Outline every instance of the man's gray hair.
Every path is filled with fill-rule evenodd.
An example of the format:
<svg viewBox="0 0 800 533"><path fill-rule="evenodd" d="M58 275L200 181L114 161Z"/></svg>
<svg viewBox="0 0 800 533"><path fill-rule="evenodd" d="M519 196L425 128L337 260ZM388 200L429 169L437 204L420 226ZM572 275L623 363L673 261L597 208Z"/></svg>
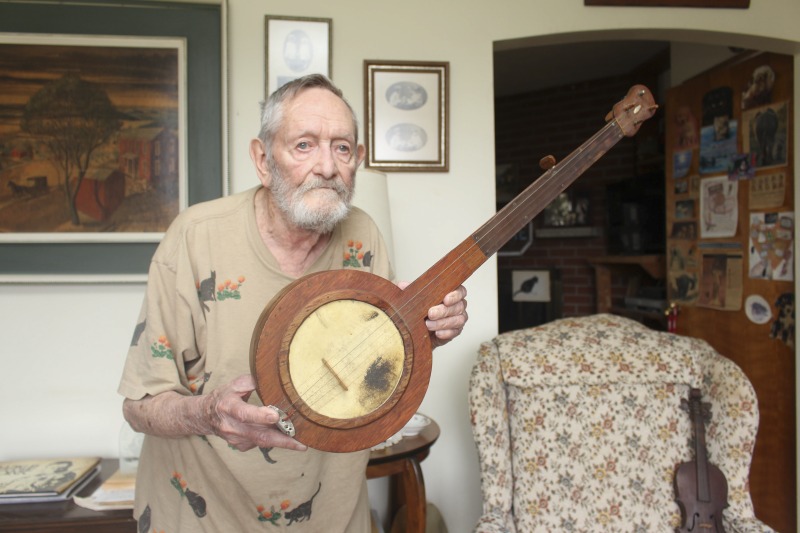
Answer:
<svg viewBox="0 0 800 533"><path fill-rule="evenodd" d="M325 76L320 74L311 74L288 82L272 93L266 101L261 103L261 125L258 137L264 144L264 150L268 158L272 158L272 144L283 120L284 108L285 103L289 101L303 91L314 88L321 88L329 91L341 99L346 105L352 116L356 145L358 141L358 125L354 110L344 97L342 91Z"/></svg>

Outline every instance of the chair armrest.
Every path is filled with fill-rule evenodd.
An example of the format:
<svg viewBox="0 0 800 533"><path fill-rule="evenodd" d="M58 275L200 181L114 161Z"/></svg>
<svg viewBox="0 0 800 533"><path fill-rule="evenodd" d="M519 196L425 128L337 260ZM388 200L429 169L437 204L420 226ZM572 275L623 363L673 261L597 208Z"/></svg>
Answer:
<svg viewBox="0 0 800 533"><path fill-rule="evenodd" d="M515 528L513 521L513 477L509 426L505 385L502 375L496 345L490 341L481 345L478 354L478 358L472 369L469 391L469 400L472 429L480 460L481 476L481 487L483 495L483 513L491 527L499 527L502 529L479 529L475 531L491 532L495 531L514 532Z"/></svg>
<svg viewBox="0 0 800 533"><path fill-rule="evenodd" d="M481 516L475 526L474 533L516 533L516 530L510 517L506 520L499 514L490 512Z"/></svg>

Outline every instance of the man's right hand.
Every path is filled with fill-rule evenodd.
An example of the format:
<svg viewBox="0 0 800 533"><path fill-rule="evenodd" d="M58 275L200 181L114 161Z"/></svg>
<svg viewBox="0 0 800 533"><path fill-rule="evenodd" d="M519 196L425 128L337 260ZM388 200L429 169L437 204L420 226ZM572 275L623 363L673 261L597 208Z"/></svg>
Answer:
<svg viewBox="0 0 800 533"><path fill-rule="evenodd" d="M135 431L161 437L178 438L194 435L216 435L238 450L244 451L257 447L277 447L301 451L305 451L307 447L279 430L275 425L279 418L278 413L271 407L248 404L248 399L255 389L255 381L251 375L242 375L205 395L197 396L187 396L171 391L137 400L126 399L123 404L123 414Z"/></svg>
<svg viewBox="0 0 800 533"><path fill-rule="evenodd" d="M213 433L223 439L236 449L243 451L256 447L279 447L303 451L308 448L280 431L275 425L279 419L279 415L273 408L266 406L258 406L247 403L250 396L255 391L255 381L251 375L242 375L227 384L212 391L206 400L206 407Z"/></svg>

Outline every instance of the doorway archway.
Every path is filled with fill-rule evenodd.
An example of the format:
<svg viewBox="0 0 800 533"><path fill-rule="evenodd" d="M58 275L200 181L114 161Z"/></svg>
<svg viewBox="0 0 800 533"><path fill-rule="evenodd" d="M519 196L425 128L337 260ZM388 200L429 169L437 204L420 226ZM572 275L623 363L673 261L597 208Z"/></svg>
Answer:
<svg viewBox="0 0 800 533"><path fill-rule="evenodd" d="M563 45L578 43L601 43L613 41L629 41L633 43L640 41L663 41L671 43L674 49L684 52L694 47L733 49L758 50L788 55L794 58L795 80L800 69L800 41L790 41L757 36L706 31L671 29L662 29L632 30L604 30L555 34L495 42L495 51L514 50L535 47L546 47L553 48ZM715 61L704 65L690 65L686 68L672 68L668 87L672 86L717 64ZM800 144L798 137L800 113L795 105L791 107L794 120L794 131L790 142L796 155ZM800 102L800 84L795 83L793 89L793 98L795 103ZM793 170L796 183L800 164L793 157ZM794 187L794 205L798 205L800 197L799 187ZM800 427L798 423L798 400L795 394L795 427ZM797 488L800 475L795 466L795 482L794 493L797 500ZM800 251L800 247L795 239L794 247L795 257ZM798 454L797 439L795 435L795 465ZM795 294L800 285L795 275ZM800 373L795 364L795 383ZM798 358L798 349L795 345L795 362ZM682 58L675 57L672 61L678 61ZM735 55L732 50L729 56ZM719 62L726 58L720 57Z"/></svg>

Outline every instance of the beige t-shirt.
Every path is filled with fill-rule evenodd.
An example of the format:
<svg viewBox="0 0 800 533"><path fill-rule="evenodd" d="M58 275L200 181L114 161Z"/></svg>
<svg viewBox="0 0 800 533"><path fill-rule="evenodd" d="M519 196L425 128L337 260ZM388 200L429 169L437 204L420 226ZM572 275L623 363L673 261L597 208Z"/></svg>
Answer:
<svg viewBox="0 0 800 533"><path fill-rule="evenodd" d="M126 362L118 392L133 400L171 390L186 395L204 394L242 374L250 373L250 343L257 320L274 295L295 279L281 272L276 261L261 240L256 225L254 203L256 189L193 206L179 215L166 233L151 262L145 299ZM371 529L365 472L369 451L351 453L299 452L276 448L263 448L240 452L216 436L195 436L178 439L167 439L146 435L139 466L134 514L142 531L188 532L261 532L266 531L367 533ZM347 219L336 228L327 247L307 273L353 267L391 280L393 276L385 245L377 227L364 212L354 207ZM253 393L248 401L260 405L257 393Z"/></svg>

